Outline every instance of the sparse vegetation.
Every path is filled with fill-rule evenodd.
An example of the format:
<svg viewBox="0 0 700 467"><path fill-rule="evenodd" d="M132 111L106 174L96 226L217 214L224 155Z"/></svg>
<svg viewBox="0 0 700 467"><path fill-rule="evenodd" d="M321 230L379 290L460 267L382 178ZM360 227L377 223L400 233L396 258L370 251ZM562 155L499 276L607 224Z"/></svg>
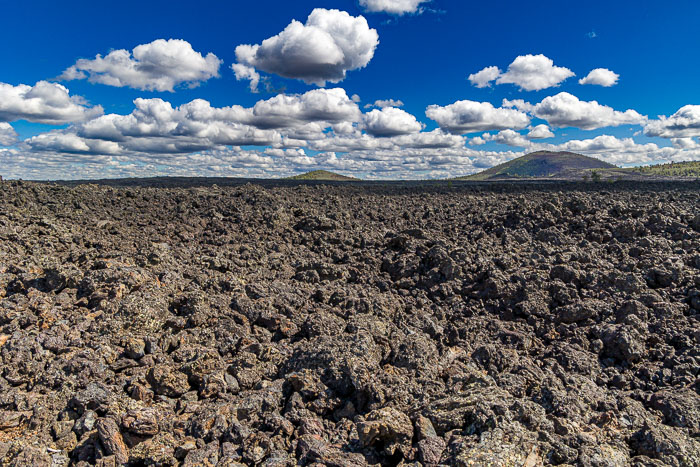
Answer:
<svg viewBox="0 0 700 467"><path fill-rule="evenodd" d="M633 170L644 174L655 175L679 177L700 177L700 161L688 161L686 162L672 162L665 164L643 166L634 168Z"/></svg>

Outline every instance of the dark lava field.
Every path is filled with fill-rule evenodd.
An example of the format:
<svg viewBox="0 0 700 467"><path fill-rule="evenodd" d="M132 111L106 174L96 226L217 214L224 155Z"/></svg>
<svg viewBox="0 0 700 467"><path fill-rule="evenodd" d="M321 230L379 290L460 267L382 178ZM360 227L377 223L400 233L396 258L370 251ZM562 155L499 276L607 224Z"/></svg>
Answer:
<svg viewBox="0 0 700 467"><path fill-rule="evenodd" d="M547 465L620 466L700 466L700 183L503 184L300 184L176 187L62 185L7 181L0 183L0 464L12 466L295 466L534 466Z"/></svg>

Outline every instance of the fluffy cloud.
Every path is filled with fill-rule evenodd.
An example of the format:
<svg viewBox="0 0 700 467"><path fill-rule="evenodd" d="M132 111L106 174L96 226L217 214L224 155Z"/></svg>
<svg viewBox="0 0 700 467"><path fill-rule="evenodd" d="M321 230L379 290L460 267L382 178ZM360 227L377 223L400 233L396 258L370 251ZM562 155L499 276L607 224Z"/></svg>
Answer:
<svg viewBox="0 0 700 467"><path fill-rule="evenodd" d="M10 146L18 141L18 134L10 124L5 122L0 122L0 146Z"/></svg>
<svg viewBox="0 0 700 467"><path fill-rule="evenodd" d="M671 141L674 147L681 149L691 149L700 148L700 143L694 139L689 137L685 137L681 138L672 138Z"/></svg>
<svg viewBox="0 0 700 467"><path fill-rule="evenodd" d="M611 135L601 135L591 139L581 140L571 140L557 146L565 150L584 152L617 150L634 148L639 152L651 149L658 149L657 145L652 143L645 145L639 145L631 138L626 138L620 139Z"/></svg>
<svg viewBox="0 0 700 467"><path fill-rule="evenodd" d="M393 154L397 157L406 151L410 151L423 153L433 151L454 150L458 151L464 147L466 138L456 135L452 135L437 129L433 131L407 134L390 137L376 137L367 133L357 133L346 135L336 135L321 139L308 142L309 148L318 151L324 152L373 154L377 151L385 151Z"/></svg>
<svg viewBox="0 0 700 467"><path fill-rule="evenodd" d="M83 98L76 96L70 96L67 88L59 84L40 81L33 86L21 84L16 86L0 82L0 121L8 122L18 120L26 120L32 122L51 124L61 124L88 119L104 113L101 106L89 107Z"/></svg>
<svg viewBox="0 0 700 467"><path fill-rule="evenodd" d="M531 119L523 112L518 110L505 108L496 108L488 102L479 102L464 100L446 106L430 105L426 111L426 115L437 122L440 127L450 132L462 134L483 131L526 128L529 124Z"/></svg>
<svg viewBox="0 0 700 467"><path fill-rule="evenodd" d="M488 142L493 142L515 147L525 148L529 151L535 151L541 147L531 140L549 138L554 136L547 125L541 124L533 128L525 135L511 129L502 130L495 134L485 133L470 140L469 144L475 146L482 145Z"/></svg>
<svg viewBox="0 0 700 467"><path fill-rule="evenodd" d="M252 67L238 63L234 63L231 67L234 72L237 81L249 81L249 87L251 92L255 93L259 92L258 87L261 77L259 73Z"/></svg>
<svg viewBox="0 0 700 467"><path fill-rule="evenodd" d="M468 79L472 84L478 88L482 88L491 86L491 82L497 79L501 74L501 70L496 66L489 66L474 74L469 75Z"/></svg>
<svg viewBox="0 0 700 467"><path fill-rule="evenodd" d="M617 111L610 107L600 104L596 101L582 101L572 94L563 92L556 95L547 97L534 107L533 114L538 117L545 120L551 125L557 127L574 127L586 130L591 130L606 127L630 124L644 124L647 119L634 110L627 110L623 112Z"/></svg>
<svg viewBox="0 0 700 467"><path fill-rule="evenodd" d="M222 145L258 145L281 144L282 138L306 140L323 138L325 129L334 124L360 122L362 115L357 105L350 100L343 89L316 89L300 95L279 95L267 100L258 101L252 108L237 106L215 108L207 101L198 99L175 108L169 103L160 99L135 99L135 111L128 115L106 115L75 127L75 131L82 137L120 142L127 141L130 148L136 150L136 143L142 147L146 138L155 145L161 137L163 144L167 144L166 152L185 150L194 144L205 149Z"/></svg>
<svg viewBox="0 0 700 467"><path fill-rule="evenodd" d="M205 56L195 51L187 41L175 39L166 40L161 39L135 47L132 52L122 49L112 51L105 56L98 55L93 59L81 59L63 72L59 79L66 80L83 79L87 78L90 82L119 87L130 87L142 90L155 91L173 91L176 86L184 83L192 87L213 77L217 77L221 60L211 53Z"/></svg>
<svg viewBox="0 0 700 467"><path fill-rule="evenodd" d="M429 2L431 0L360 0L360 4L367 12L383 12L391 14L402 15L408 13L413 13L420 12L420 4Z"/></svg>
<svg viewBox="0 0 700 467"><path fill-rule="evenodd" d="M237 148L220 149L183 155L171 155L163 159L140 157L98 156L49 152L34 153L29 151L0 150L0 164L3 168L3 174L11 178L38 179L81 179L168 176L213 176L258 177L270 178L279 176L280 171L289 172L294 163L274 159L259 151L248 151Z"/></svg>
<svg viewBox="0 0 700 467"><path fill-rule="evenodd" d="M530 130L526 137L531 140L538 139L544 139L554 137L554 133L550 130L548 126L544 124L541 124L536 126Z"/></svg>
<svg viewBox="0 0 700 467"><path fill-rule="evenodd" d="M426 149L445 149L449 148L456 149L463 148L466 142L465 138L461 136L446 133L439 129L436 129L429 132L414 133L410 135L399 136L391 139L399 148Z"/></svg>
<svg viewBox="0 0 700 467"><path fill-rule="evenodd" d="M171 104L160 99L136 99L134 103L136 108L130 115L121 115L109 114L74 127L73 131L80 137L85 139L117 142L124 151L161 154L184 153L209 149L227 145L239 146L246 145L271 145L281 141L281 136L278 132L257 128L245 122L251 120L251 110L237 106L215 109L206 101L199 99L173 109ZM89 144L90 152L95 149Z"/></svg>
<svg viewBox="0 0 700 467"><path fill-rule="evenodd" d="M511 107L531 114L534 113L535 105L527 102L522 99L517 99L513 100L503 99L502 103L502 107L511 108Z"/></svg>
<svg viewBox="0 0 700 467"><path fill-rule="evenodd" d="M617 84L620 75L608 69L602 68L598 68L593 70L585 77L579 80L579 84L584 85L597 85L605 87L610 87Z"/></svg>
<svg viewBox="0 0 700 467"><path fill-rule="evenodd" d="M678 138L695 137L700 136L700 105L686 105L681 108L670 117L660 116L658 120L651 120L645 127L645 134L652 136L657 136L665 138Z"/></svg>
<svg viewBox="0 0 700 467"><path fill-rule="evenodd" d="M75 146L76 152L55 151L47 144L40 150L35 139L35 149L0 149L0 165L8 178L40 179L157 176L224 176L274 178L319 168L355 175L370 179L421 179L465 175L512 159L534 150L568 150L585 153L616 164L633 165L675 160L700 160L700 149L684 150L668 147L662 148L652 144L637 144L630 138L620 139L606 135L587 140L575 140L559 145L532 144L523 151L487 151L464 148L464 137L442 133L438 130L394 137L376 138L364 133L341 138L328 134L326 139L308 142L308 149L321 152L313 156L306 148L287 147L283 145L257 150L244 150L239 147L225 147L186 153L157 154L153 153L130 153L87 155L80 151L81 142L68 138L63 142L66 147ZM517 132L505 130L488 138L511 144L524 144Z"/></svg>
<svg viewBox="0 0 700 467"><path fill-rule="evenodd" d="M375 109L364 115L363 120L364 128L370 135L384 137L415 133L419 132L423 129L423 125L416 120L415 116L395 107L387 107L380 110Z"/></svg>
<svg viewBox="0 0 700 467"><path fill-rule="evenodd" d="M316 89L301 95L291 95L281 94L267 100L257 102L252 109L252 118L249 122L259 127L270 128L288 127L312 121L337 123L335 122L356 122L362 117L358 105L348 97L344 89L340 88L333 89Z"/></svg>
<svg viewBox="0 0 700 467"><path fill-rule="evenodd" d="M631 138L619 138L607 135L555 145L537 141L553 134L547 124L530 127L529 113L535 116L547 99L535 105L522 101L504 101L515 108L496 108L489 103L462 101L446 106L430 106L425 113L438 122L441 128L426 132L414 116L396 107L376 108L364 114L344 89L314 89L304 94L278 96L258 102L252 106L215 107L200 98L176 107L163 99L135 99L133 112L126 115L108 114L29 138L12 148L0 148L0 164L6 177L39 178L91 178L171 175L202 176L275 177L318 168L343 172L367 178L425 178L463 175L507 161L524 153L539 150L566 150L580 152L618 164L631 165L674 160L700 159L700 148L694 136L671 139L675 147L660 147L653 143L638 144ZM457 134L471 131L493 131L468 140L474 146L491 142L518 148L508 151L477 150L466 146L467 137ZM593 104L594 113L600 112L599 104L579 101L579 105ZM619 118L612 109L607 108L614 120ZM248 146L258 146L257 150L242 149Z"/></svg>
<svg viewBox="0 0 700 467"><path fill-rule="evenodd" d="M497 79L497 84L514 84L524 90L531 91L535 91L557 86L563 81L575 75L569 68L554 66L553 61L549 58L541 54L537 55L527 55L518 57L510 64L506 73L500 75Z"/></svg>
<svg viewBox="0 0 700 467"><path fill-rule="evenodd" d="M487 67L476 73L469 76L470 82L477 87L481 88L489 86L494 81L498 84L513 84L518 86L521 90L534 91L555 87L568 78L575 75L569 68L555 66L551 59L542 54L536 55L529 55L518 56L509 66L506 72L502 74L498 67L494 66Z"/></svg>
<svg viewBox="0 0 700 467"><path fill-rule="evenodd" d="M198 151L219 150L227 146L284 146L291 147L308 145L311 141L325 138L327 128L345 125L350 135L360 130L354 127L362 121L362 114L357 104L350 99L343 89L316 89L300 95L279 95L270 99L258 101L253 107L234 106L215 108L207 100L197 99L177 107L161 99L147 99L139 98L134 101L135 109L128 115L107 114L72 126L67 129L48 132L26 140L23 144L31 151L51 151L72 154L121 155L131 157L157 157L161 155L185 154ZM368 119L372 131L378 134L402 134L412 131L405 119ZM410 118L421 128L412 116L405 114Z"/></svg>
<svg viewBox="0 0 700 467"><path fill-rule="evenodd" d="M354 17L343 11L318 8L312 11L305 24L294 20L278 35L271 37L256 45L239 45L235 50L238 63L249 68L234 68L238 79L250 79L255 76L250 69L255 69L285 77L302 80L308 84L323 86L328 82L337 83L345 78L348 71L363 68L369 63L379 42L378 32L370 27L363 16Z"/></svg>
<svg viewBox="0 0 700 467"><path fill-rule="evenodd" d="M595 101L582 101L570 93L562 92L553 96L546 97L539 104L531 104L521 99L511 100L503 99L503 107L516 109L547 121L551 125L557 127L574 127L586 130L591 130L611 126L618 126L628 124L643 124L647 122L647 117L641 115L637 112L630 109L623 112L615 110L608 106L602 105Z"/></svg>
<svg viewBox="0 0 700 467"><path fill-rule="evenodd" d="M528 139L521 134L511 129L507 129L501 131L494 135L486 133L481 136L481 140L478 140L472 144L482 144L480 141L490 141L515 147L523 147L521 148L529 147L531 143Z"/></svg>
<svg viewBox="0 0 700 467"><path fill-rule="evenodd" d="M657 159L665 159L670 157L676 151L669 148L660 148L655 144L651 143L645 144L638 144L631 138L625 138L621 139L611 135L601 135L591 139L581 140L571 140L556 147L559 150L569 151L592 155L611 163L618 165L625 165L630 164L637 165L651 162ZM671 149L671 153L667 150Z"/></svg>
<svg viewBox="0 0 700 467"><path fill-rule="evenodd" d="M364 105L366 109L374 107L380 108L391 107L402 107L405 105L401 100L388 99L384 100L377 100L373 103Z"/></svg>
<svg viewBox="0 0 700 467"><path fill-rule="evenodd" d="M31 141L32 145L26 144L21 152L0 149L0 165L4 164L3 171L7 176L35 179L124 177L169 175L190 176L228 176L272 178L317 168L353 173L371 178L420 178L462 175L475 171L477 167L483 167L502 162L513 157L512 153L479 152L465 149L463 137L444 133L439 130L389 137L377 138L365 133L348 138L340 138L329 134L325 140L307 142L309 149L322 152L314 156L305 149L281 145L259 150L243 150L239 147L227 147L181 153L130 152L122 150L115 154L90 154L84 145L92 143L65 129ZM321 150L323 146L338 149ZM142 137L145 142L153 137Z"/></svg>
<svg viewBox="0 0 700 467"><path fill-rule="evenodd" d="M40 134L25 141L25 144L34 150L45 151L53 151L65 153L82 154L118 154L121 149L120 145L115 142L89 139L83 138L74 133L66 132L59 130L56 130Z"/></svg>

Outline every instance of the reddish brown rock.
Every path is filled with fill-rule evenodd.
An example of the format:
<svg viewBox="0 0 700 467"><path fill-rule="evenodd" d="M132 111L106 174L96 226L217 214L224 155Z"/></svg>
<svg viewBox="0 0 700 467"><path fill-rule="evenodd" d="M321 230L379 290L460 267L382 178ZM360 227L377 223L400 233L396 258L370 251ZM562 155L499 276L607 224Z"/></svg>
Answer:
<svg viewBox="0 0 700 467"><path fill-rule="evenodd" d="M111 418L99 419L96 425L97 430L101 444L104 446L106 452L110 455L114 455L119 464L127 463L129 456L128 449L124 442L122 435L115 420Z"/></svg>

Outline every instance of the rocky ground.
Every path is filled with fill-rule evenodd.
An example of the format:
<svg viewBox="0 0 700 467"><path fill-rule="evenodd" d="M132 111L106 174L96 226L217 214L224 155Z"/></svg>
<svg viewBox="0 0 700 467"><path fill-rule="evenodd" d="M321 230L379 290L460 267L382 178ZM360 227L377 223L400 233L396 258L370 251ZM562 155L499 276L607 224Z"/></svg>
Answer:
<svg viewBox="0 0 700 467"><path fill-rule="evenodd" d="M332 466L395 465L517 466L560 465L700 466L700 185L460 185L244 186L180 188L65 186L6 181L0 184L0 464L13 466L86 465Z"/></svg>

